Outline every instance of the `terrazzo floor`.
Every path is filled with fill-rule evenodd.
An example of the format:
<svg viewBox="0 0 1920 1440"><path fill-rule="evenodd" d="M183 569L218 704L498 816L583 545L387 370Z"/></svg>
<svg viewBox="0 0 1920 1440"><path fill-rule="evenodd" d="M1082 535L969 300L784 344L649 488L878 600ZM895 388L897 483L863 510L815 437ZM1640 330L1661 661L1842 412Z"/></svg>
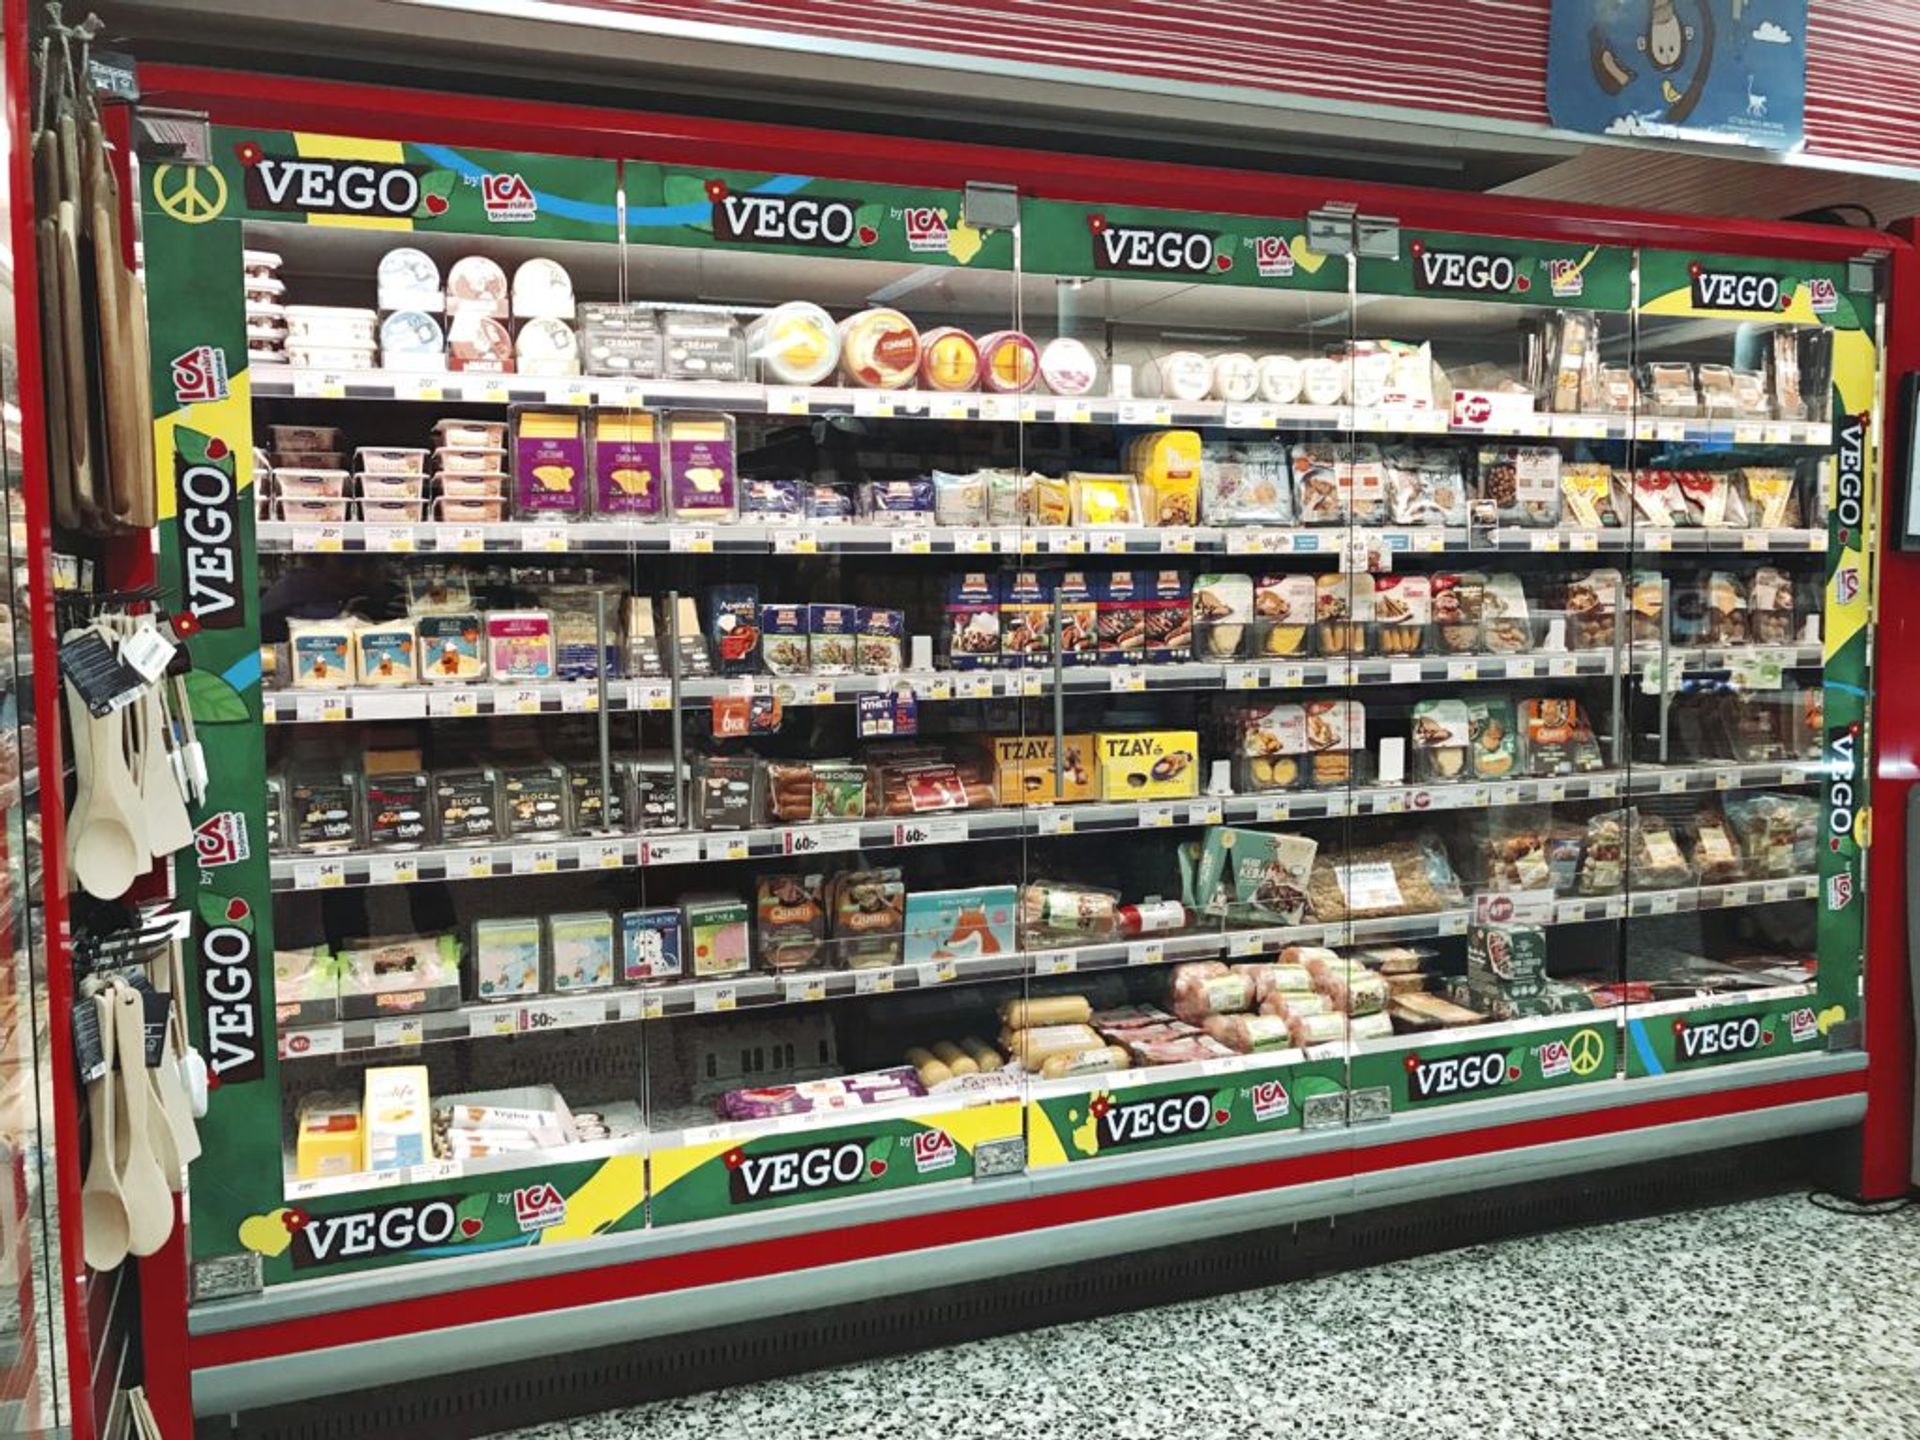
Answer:
<svg viewBox="0 0 1920 1440"><path fill-rule="evenodd" d="M1920 1207L1890 1217L1850 1218L1825 1213L1798 1195L1482 1246L1238 1295L1166 1306L931 1353L879 1361L511 1433L511 1440L1052 1440L1470 1440L1657 1437L1661 1440L1920 1440Z"/></svg>

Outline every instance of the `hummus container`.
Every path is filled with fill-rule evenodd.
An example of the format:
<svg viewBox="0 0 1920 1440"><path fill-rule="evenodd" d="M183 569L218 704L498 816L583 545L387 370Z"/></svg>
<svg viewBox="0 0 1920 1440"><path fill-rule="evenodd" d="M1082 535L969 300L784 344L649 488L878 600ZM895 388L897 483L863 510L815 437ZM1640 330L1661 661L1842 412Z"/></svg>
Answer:
<svg viewBox="0 0 1920 1440"><path fill-rule="evenodd" d="M919 370L921 347L919 334L912 321L899 311L884 307L862 311L840 322L841 372L849 383L870 388L900 389L911 385Z"/></svg>
<svg viewBox="0 0 1920 1440"><path fill-rule="evenodd" d="M438 265L425 253L415 247L396 247L381 258L377 271L378 307L383 310L412 310L438 314L446 309Z"/></svg>
<svg viewBox="0 0 1920 1440"><path fill-rule="evenodd" d="M1303 391L1308 402L1315 405L1333 405L1341 403L1347 397L1348 367L1346 361L1323 358L1307 360L1303 367Z"/></svg>
<svg viewBox="0 0 1920 1440"><path fill-rule="evenodd" d="M337 427L329 426L273 424L268 427L273 450L283 456L298 452L325 451L341 451L342 430Z"/></svg>
<svg viewBox="0 0 1920 1440"><path fill-rule="evenodd" d="M667 313L662 320L662 374L669 379L740 381L745 375L745 343L739 327L731 316L720 313L680 311Z"/></svg>
<svg viewBox="0 0 1920 1440"><path fill-rule="evenodd" d="M283 312L291 340L321 346L348 347L373 349L378 342L378 316L374 310L360 308L289 305Z"/></svg>
<svg viewBox="0 0 1920 1440"><path fill-rule="evenodd" d="M282 264L282 256L275 252L245 248L243 252L243 267L245 275L250 279L257 277L272 278Z"/></svg>
<svg viewBox="0 0 1920 1440"><path fill-rule="evenodd" d="M448 365L451 370L479 373L511 373L514 368L514 345L506 326L499 320L485 314L455 311L448 328Z"/></svg>
<svg viewBox="0 0 1920 1440"><path fill-rule="evenodd" d="M506 469L507 449L490 447L444 447L434 450L434 468L443 474L479 474L501 472Z"/></svg>
<svg viewBox="0 0 1920 1440"><path fill-rule="evenodd" d="M1252 357L1242 352L1228 352L1217 356L1212 361L1211 394L1214 399L1230 403L1250 402L1258 392L1258 370Z"/></svg>
<svg viewBox="0 0 1920 1440"><path fill-rule="evenodd" d="M438 491L441 496L452 499L505 499L509 495L511 478L506 472L488 472L465 475L443 474L438 479Z"/></svg>
<svg viewBox="0 0 1920 1440"><path fill-rule="evenodd" d="M386 316L380 324L380 342L383 364L388 368L423 368L422 364L436 366L444 362L445 336L439 321L421 310L399 310Z"/></svg>
<svg viewBox="0 0 1920 1440"><path fill-rule="evenodd" d="M285 467L273 471L280 495L285 498L312 499L340 499L346 496L348 475L345 470L331 469Z"/></svg>
<svg viewBox="0 0 1920 1440"><path fill-rule="evenodd" d="M418 523L425 518L427 503L424 499L369 498L361 500L361 516L364 521L372 523Z"/></svg>
<svg viewBox="0 0 1920 1440"><path fill-rule="evenodd" d="M1155 365L1160 384L1160 395L1166 398L1186 402L1198 402L1207 398L1212 386L1212 364L1206 356L1191 350L1176 350L1158 358Z"/></svg>
<svg viewBox="0 0 1920 1440"><path fill-rule="evenodd" d="M364 473L360 476L359 487L362 498L372 501L401 500L420 500L425 496L426 477L417 473Z"/></svg>
<svg viewBox="0 0 1920 1440"><path fill-rule="evenodd" d="M1304 379L1303 368L1297 359L1285 355L1265 355L1256 362L1256 388L1260 400L1268 404L1283 405L1295 403L1301 394Z"/></svg>
<svg viewBox="0 0 1920 1440"><path fill-rule="evenodd" d="M979 339L981 388L985 390L1000 393L1017 393L1032 390L1039 376L1039 354L1031 339L1019 331L1008 330L991 333Z"/></svg>
<svg viewBox="0 0 1920 1440"><path fill-rule="evenodd" d="M348 457L337 451L297 451L293 452L276 452L271 461L272 465L327 471L344 471L348 469ZM257 460L256 465L264 463Z"/></svg>
<svg viewBox="0 0 1920 1440"><path fill-rule="evenodd" d="M433 434L436 444L441 447L458 448L484 448L505 451L507 426L504 422L463 419L444 419L435 423Z"/></svg>
<svg viewBox="0 0 1920 1440"><path fill-rule="evenodd" d="M456 262L446 276L445 305L449 313L461 312L490 317L505 318L510 314L508 282L505 273L497 263L482 256L468 256Z"/></svg>
<svg viewBox="0 0 1920 1440"><path fill-rule="evenodd" d="M1078 339L1070 337L1055 337L1041 350L1038 363L1040 376L1048 391L1056 395L1075 396L1091 394L1097 386L1100 376L1100 363L1088 346Z"/></svg>
<svg viewBox="0 0 1920 1440"><path fill-rule="evenodd" d="M335 371L357 371L374 369L374 346L332 346L290 341L286 347L289 363L295 367Z"/></svg>
<svg viewBox="0 0 1920 1440"><path fill-rule="evenodd" d="M360 447L354 452L357 469L366 474L395 475L424 475L427 459L430 452L424 449L385 447Z"/></svg>
<svg viewBox="0 0 1920 1440"><path fill-rule="evenodd" d="M346 499L301 499L286 497L283 489L280 503L282 519L291 522L324 523L342 523L346 520L347 504ZM287 472L275 472L281 476Z"/></svg>
<svg viewBox="0 0 1920 1440"><path fill-rule="evenodd" d="M443 495L436 505L438 519L443 523L496 523L505 519L507 506L504 499L457 499Z"/></svg>
<svg viewBox="0 0 1920 1440"><path fill-rule="evenodd" d="M515 342L516 368L520 374L550 376L570 376L580 374L580 354L577 340L571 328L561 318L533 318L523 323Z"/></svg>
<svg viewBox="0 0 1920 1440"><path fill-rule="evenodd" d="M747 351L768 382L790 385L814 385L831 377L840 358L840 336L834 321L824 309L809 302L799 301L777 305L751 324L746 335Z"/></svg>
<svg viewBox="0 0 1920 1440"><path fill-rule="evenodd" d="M524 262L514 271L511 290L512 311L515 317L531 319L573 320L576 308L573 282L569 274L558 262L541 256Z"/></svg>
<svg viewBox="0 0 1920 1440"><path fill-rule="evenodd" d="M931 389L950 392L977 389L980 377L980 356L977 342L968 332L948 325L925 332L921 337L921 356L919 370L921 383Z"/></svg>

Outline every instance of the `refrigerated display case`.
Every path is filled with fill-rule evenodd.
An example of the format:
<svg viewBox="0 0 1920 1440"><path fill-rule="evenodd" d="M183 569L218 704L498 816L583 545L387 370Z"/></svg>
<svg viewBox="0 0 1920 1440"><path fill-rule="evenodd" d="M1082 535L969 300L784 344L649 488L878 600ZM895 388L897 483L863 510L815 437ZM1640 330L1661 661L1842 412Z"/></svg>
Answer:
<svg viewBox="0 0 1920 1440"><path fill-rule="evenodd" d="M193 711L218 765L178 887L196 900L197 1037L217 1082L193 1179L191 1355L198 1406L228 1410L714 1319L728 1279L793 1310L829 1293L916 1289L953 1269L847 1264L957 1244L964 1273L1142 1248L1191 1234L1368 1204L1482 1183L1502 1165L1576 1169L1859 1120L1871 570L1887 236L1697 224L1153 167L515 106L454 106L316 85L279 100L228 77L155 69L147 90L211 108L210 164L155 164L142 177L164 527L160 569L193 624Z"/></svg>

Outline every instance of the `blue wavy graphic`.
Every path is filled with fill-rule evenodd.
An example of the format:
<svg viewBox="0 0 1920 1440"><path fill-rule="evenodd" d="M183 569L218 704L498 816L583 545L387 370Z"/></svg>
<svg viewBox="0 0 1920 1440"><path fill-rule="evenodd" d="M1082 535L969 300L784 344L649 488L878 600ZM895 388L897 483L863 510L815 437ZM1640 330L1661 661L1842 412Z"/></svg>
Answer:
<svg viewBox="0 0 1920 1440"><path fill-rule="evenodd" d="M1629 1022L1628 1029L1629 1036L1641 1061L1650 1076L1666 1073L1653 1048L1642 1021L1634 1020Z"/></svg>

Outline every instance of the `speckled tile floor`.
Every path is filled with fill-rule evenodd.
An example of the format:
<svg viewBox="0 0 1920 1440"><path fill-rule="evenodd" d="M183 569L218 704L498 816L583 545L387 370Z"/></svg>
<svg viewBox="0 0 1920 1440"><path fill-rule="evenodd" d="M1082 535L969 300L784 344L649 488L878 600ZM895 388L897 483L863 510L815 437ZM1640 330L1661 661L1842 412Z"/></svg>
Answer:
<svg viewBox="0 0 1920 1440"><path fill-rule="evenodd" d="M886 1440L962 1434L970 1440L1478 1440L1669 1440L1920 1440L1920 1208L1877 1219L1825 1214L1798 1195L1483 1246L1265 1290L1152 1309L935 1352L864 1364L516 1432L510 1440Z"/></svg>

